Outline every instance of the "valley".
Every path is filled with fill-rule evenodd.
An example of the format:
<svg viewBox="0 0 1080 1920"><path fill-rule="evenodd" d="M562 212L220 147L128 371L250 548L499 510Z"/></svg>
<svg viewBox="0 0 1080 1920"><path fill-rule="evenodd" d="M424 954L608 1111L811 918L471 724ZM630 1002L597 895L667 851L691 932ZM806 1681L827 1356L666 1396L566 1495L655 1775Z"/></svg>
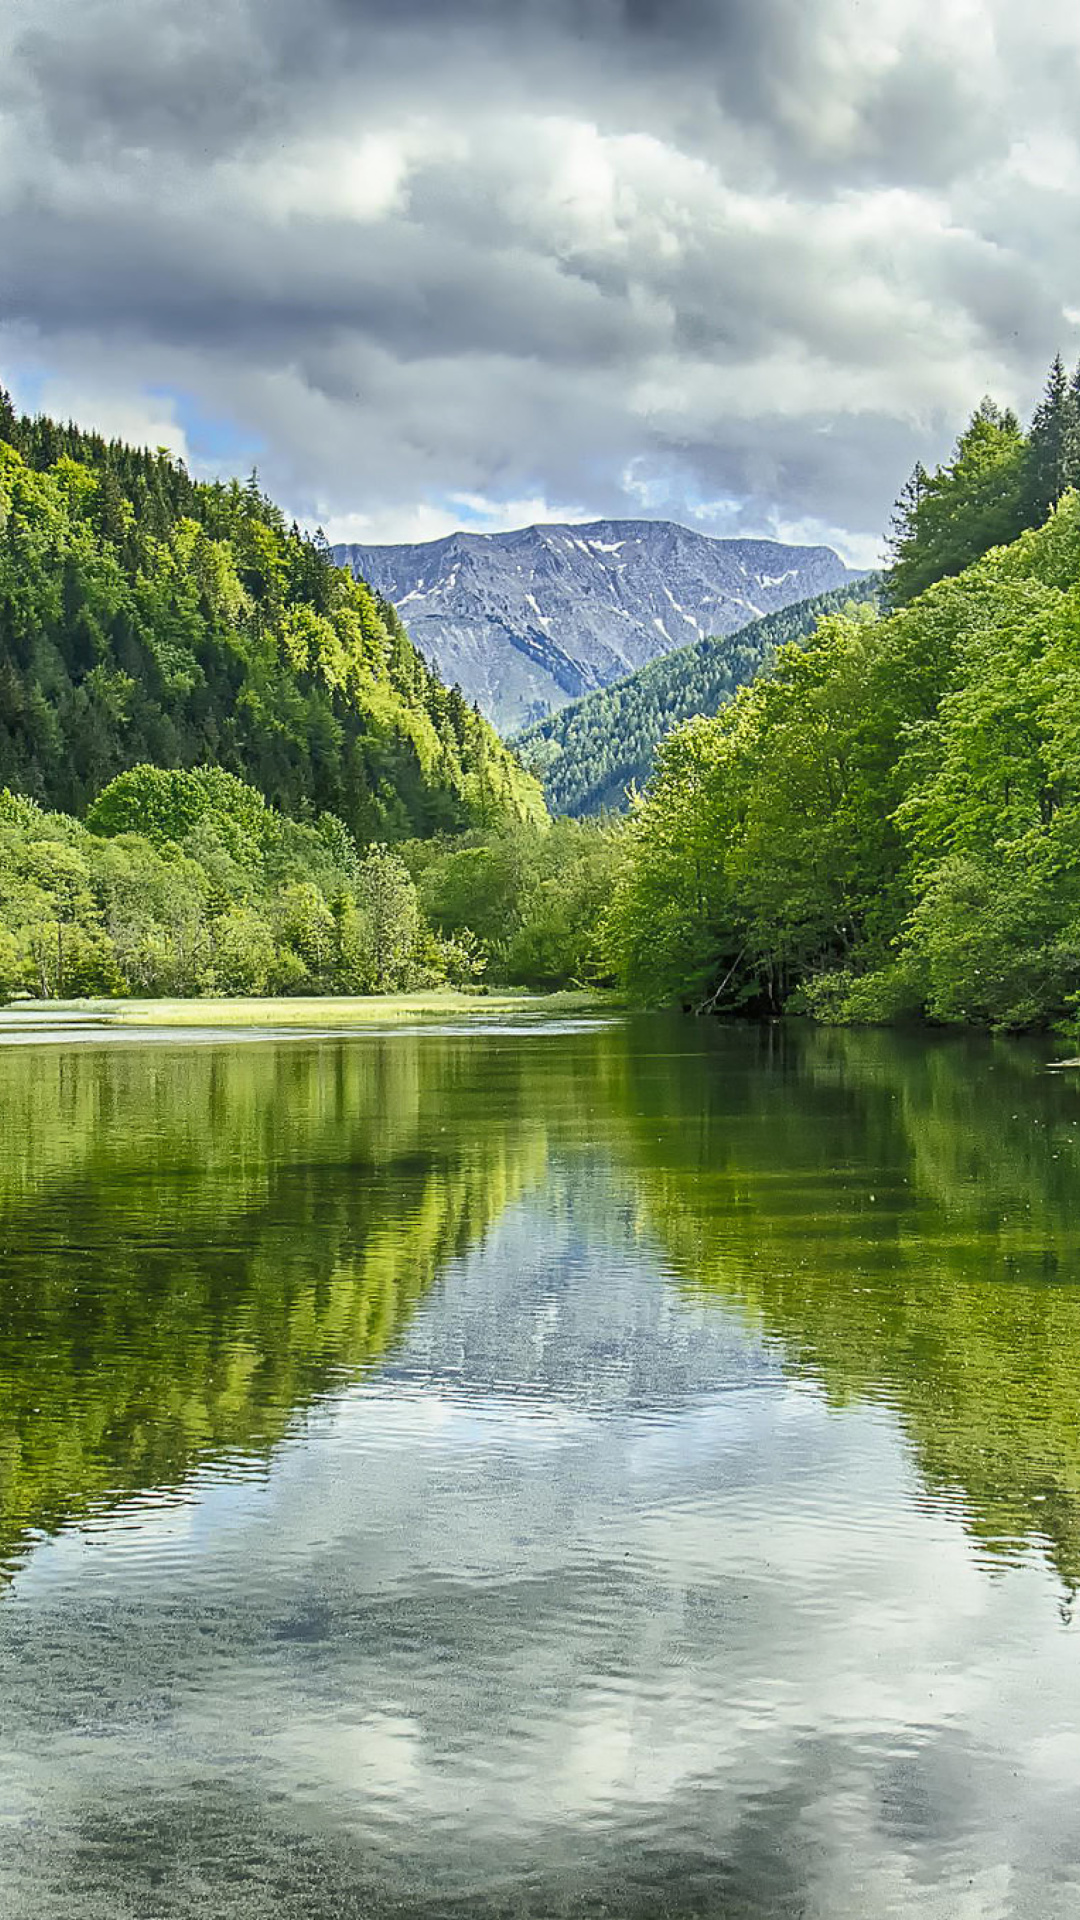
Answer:
<svg viewBox="0 0 1080 1920"><path fill-rule="evenodd" d="M448 684L455 683L505 735L665 654L713 635L725 635L766 614L859 579L829 548L792 546L768 540L717 539L662 520L610 520L591 523L535 526L504 534L459 533L417 546L335 546L333 556L396 605L415 644Z"/></svg>

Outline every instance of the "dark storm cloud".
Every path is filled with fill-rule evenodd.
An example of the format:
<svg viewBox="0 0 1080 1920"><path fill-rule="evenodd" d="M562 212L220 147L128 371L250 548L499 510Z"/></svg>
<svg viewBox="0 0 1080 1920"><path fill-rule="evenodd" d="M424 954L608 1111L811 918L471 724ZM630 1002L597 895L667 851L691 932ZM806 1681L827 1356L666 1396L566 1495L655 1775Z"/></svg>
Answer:
<svg viewBox="0 0 1080 1920"><path fill-rule="evenodd" d="M1021 29L1005 0L308 0L12 0L0 26L0 348L88 415L136 409L141 395L179 389L262 444L263 472L301 512L366 517L373 533L417 530L409 514L468 493L481 520L523 506L688 513L713 500L742 525L846 529L867 545L913 458L940 453L984 388L1026 405L1055 346L1069 350L1077 323L1068 259L1080 229L1080 171L1070 109L1080 35L1066 6L1048 4Z"/></svg>

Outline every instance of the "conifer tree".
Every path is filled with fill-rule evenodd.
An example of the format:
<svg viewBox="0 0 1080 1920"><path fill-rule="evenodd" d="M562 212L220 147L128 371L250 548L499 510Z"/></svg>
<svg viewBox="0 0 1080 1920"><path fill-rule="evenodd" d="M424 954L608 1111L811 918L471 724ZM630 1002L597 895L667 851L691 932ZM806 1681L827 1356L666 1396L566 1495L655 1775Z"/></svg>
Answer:
<svg viewBox="0 0 1080 1920"><path fill-rule="evenodd" d="M899 558L916 533L919 508L927 490L929 475L921 460L916 463L911 475L900 492L890 519L889 548L894 560Z"/></svg>
<svg viewBox="0 0 1080 1920"><path fill-rule="evenodd" d="M1070 434L1065 465L1066 487L1080 488L1080 361L1072 373L1069 384L1069 418Z"/></svg>
<svg viewBox="0 0 1080 1920"><path fill-rule="evenodd" d="M1071 482L1075 470L1078 433L1076 398L1059 352L1052 363L1043 396L1034 414L1028 439L1024 493L1024 502L1028 524L1040 525Z"/></svg>
<svg viewBox="0 0 1080 1920"><path fill-rule="evenodd" d="M1032 519L1023 495L1029 473L1029 450L1014 413L985 397L957 441L951 461L928 475L920 466L906 485L892 519L892 562L888 577L889 600L895 607L903 604L941 578L958 573L992 547L1012 541Z"/></svg>

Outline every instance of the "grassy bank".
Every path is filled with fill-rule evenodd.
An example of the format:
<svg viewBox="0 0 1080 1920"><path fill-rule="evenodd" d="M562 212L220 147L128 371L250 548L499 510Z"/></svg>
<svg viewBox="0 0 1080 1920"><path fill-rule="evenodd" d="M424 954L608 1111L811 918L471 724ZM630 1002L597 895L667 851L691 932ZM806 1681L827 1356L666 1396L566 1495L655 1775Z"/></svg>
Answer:
<svg viewBox="0 0 1080 1920"><path fill-rule="evenodd" d="M542 994L512 988L479 994L449 989L410 993L363 996L204 998L147 1000L101 998L76 1000L21 1001L0 1010L0 1032L83 1023L116 1027L176 1027L347 1029L402 1022L468 1017L483 1021L515 1015L552 1016L607 1010L619 1004L614 996L575 990Z"/></svg>

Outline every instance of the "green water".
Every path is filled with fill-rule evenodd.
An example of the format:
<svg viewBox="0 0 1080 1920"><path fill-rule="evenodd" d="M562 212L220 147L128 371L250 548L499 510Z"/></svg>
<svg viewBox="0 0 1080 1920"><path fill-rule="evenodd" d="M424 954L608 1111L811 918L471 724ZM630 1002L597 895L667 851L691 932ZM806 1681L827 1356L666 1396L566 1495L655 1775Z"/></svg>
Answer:
<svg viewBox="0 0 1080 1920"><path fill-rule="evenodd" d="M724 1027L655 1017L274 1038L95 1034L0 1047L0 1912L8 1919L369 1920L571 1915L1074 1920L1080 1901L1080 1351L1080 1076L1045 1072L1045 1050L942 1038Z"/></svg>

